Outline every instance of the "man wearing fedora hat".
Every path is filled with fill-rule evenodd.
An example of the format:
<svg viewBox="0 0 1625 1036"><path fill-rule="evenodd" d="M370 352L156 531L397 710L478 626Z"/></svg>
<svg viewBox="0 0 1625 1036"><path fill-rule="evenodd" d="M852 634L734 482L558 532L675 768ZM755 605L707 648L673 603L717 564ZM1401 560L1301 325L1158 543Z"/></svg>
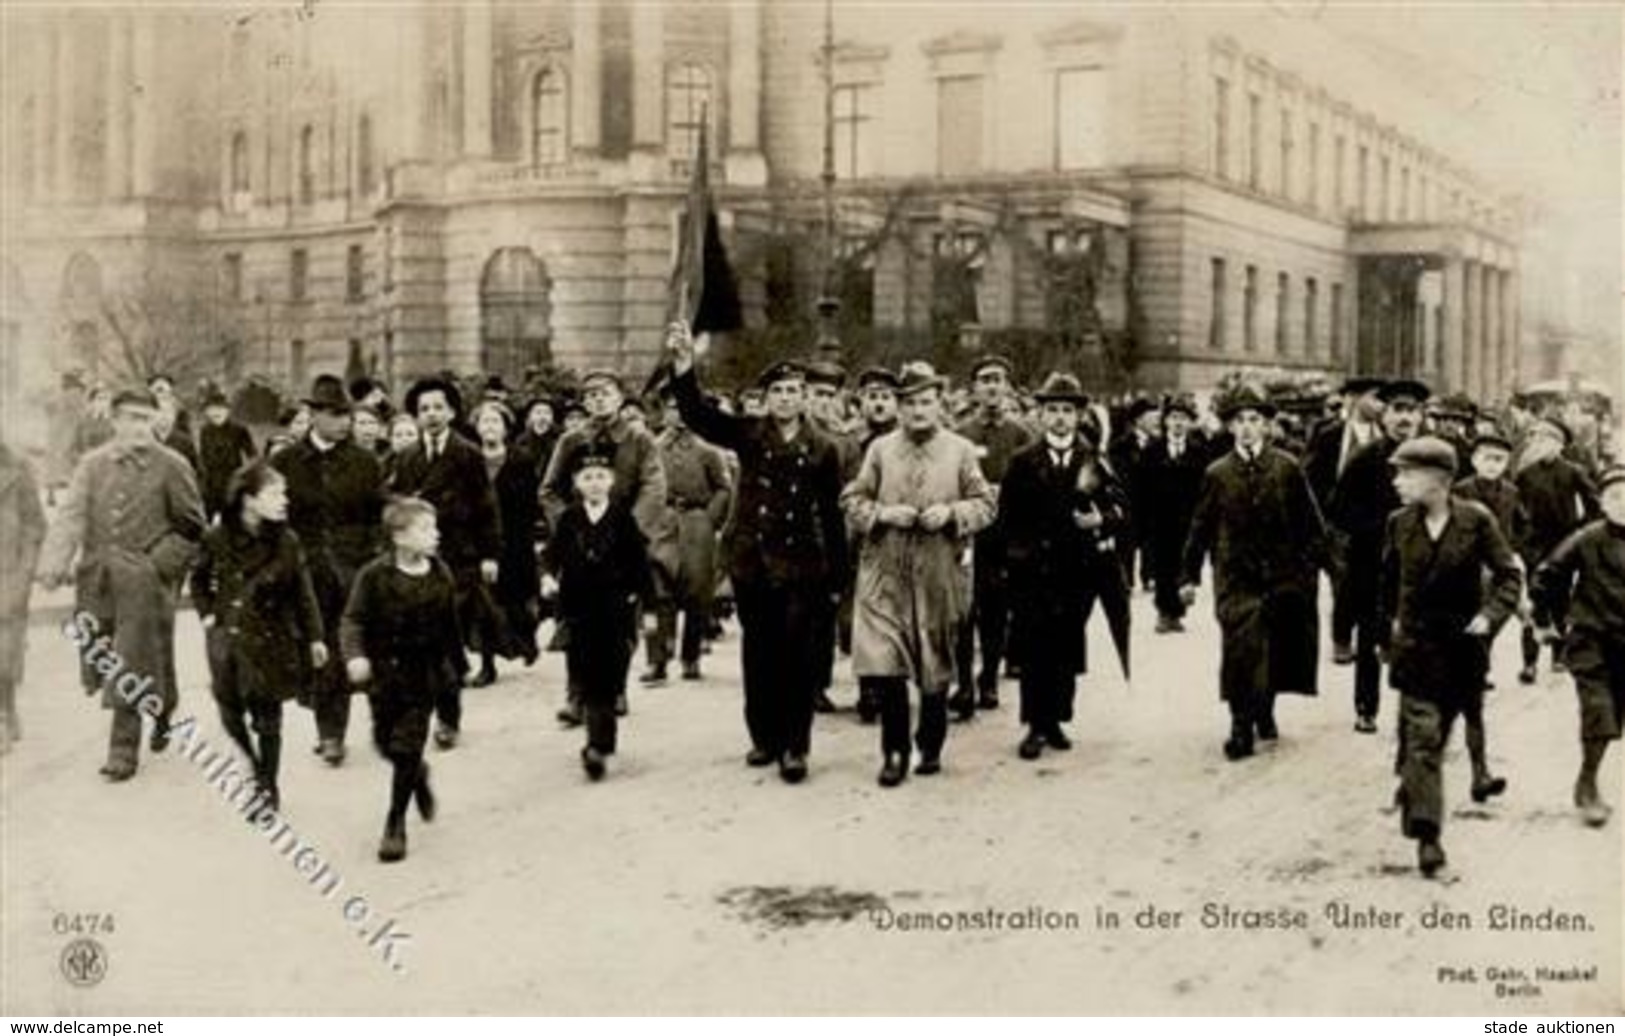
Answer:
<svg viewBox="0 0 1625 1036"><path fill-rule="evenodd" d="M117 673L139 674L152 689L133 700L116 688L114 680L86 662L81 669L87 692L102 691L103 704L112 714L107 760L101 771L109 781L125 781L136 773L145 704L153 694L162 704L154 719L150 746L156 753L167 747L170 717L177 702L173 648L174 616L180 586L198 555L206 521L193 472L182 457L153 438L153 426L160 404L148 389L121 390L112 399L115 438L84 455L75 468L67 494L41 548L40 579L50 589L72 580L76 593L76 624L87 648L91 640L109 639L114 654L125 663Z"/></svg>
<svg viewBox="0 0 1625 1036"><path fill-rule="evenodd" d="M1009 624L1008 577L1001 521L996 512L993 522L976 535L972 556L973 588L970 618L959 646L958 675L961 683L950 704L961 719L969 719L977 706L991 710L999 705L998 689ZM1005 403L1014 396L1011 361L1001 355L988 355L975 362L969 372L975 405L974 411L957 425L957 432L975 445L981 469L996 498L1013 456L1032 445L1035 437L1025 425L1010 416ZM975 674L976 694L973 698L969 682L977 640L981 651L981 670Z"/></svg>
<svg viewBox="0 0 1625 1036"><path fill-rule="evenodd" d="M1427 386L1415 380L1398 379L1385 382L1378 394L1383 404L1381 436L1365 445L1349 460L1337 482L1326 515L1339 532L1345 545L1346 589L1354 625L1355 649L1353 698L1356 732L1375 734L1381 695L1381 663L1375 647L1383 633L1376 622L1383 537L1389 516L1401 506L1388 461L1400 445L1421 433L1424 404L1430 396Z"/></svg>
<svg viewBox="0 0 1625 1036"><path fill-rule="evenodd" d="M273 455L271 463L287 479L288 525L303 546L325 630L336 631L357 574L382 546L380 520L384 499L383 468L376 456L350 440L352 402L340 379L332 374L317 375L304 402L311 411L311 432ZM331 644L328 663L314 673L312 687L299 689L298 699L313 709L318 738L316 750L331 767L343 763L353 687L345 677L336 644Z"/></svg>
<svg viewBox="0 0 1625 1036"><path fill-rule="evenodd" d="M974 443L942 426L944 383L926 363L913 363L903 368L898 391L901 415L900 428L874 441L866 452L857 476L841 494L860 552L853 630L854 671L878 688L882 726L882 785L893 786L904 778L910 757L908 683L920 688L921 703L917 742L921 758L915 773L936 774L947 732L948 691L956 673L958 642L970 610L970 583L960 561L966 541L993 521L997 500L980 467Z"/></svg>
<svg viewBox="0 0 1625 1036"><path fill-rule="evenodd" d="M1150 443L1140 461L1144 475L1141 490L1142 522L1146 538L1145 544L1154 585L1158 633L1182 632L1185 607L1179 595L1180 563L1192 516L1201 491L1202 479L1210 459L1206 439L1195 426L1199 415L1194 400L1187 396L1171 396L1162 404L1164 435Z"/></svg>
<svg viewBox="0 0 1625 1036"><path fill-rule="evenodd" d="M1271 742L1279 735L1273 704L1278 693L1317 693L1317 569L1332 569L1324 521L1305 477L1293 457L1266 444L1265 438L1273 407L1257 388L1245 384L1217 398L1216 409L1235 441L1233 450L1207 468L1183 557L1181 595L1187 607L1193 602L1205 560L1212 555L1215 609L1222 636L1220 690L1231 714L1231 733L1223 748L1232 762L1254 754L1256 738Z"/></svg>
<svg viewBox="0 0 1625 1036"><path fill-rule="evenodd" d="M1582 468L1563 455L1574 439L1568 425L1553 415L1536 419L1525 435L1524 447L1514 479L1527 516L1522 543L1516 544L1528 571L1533 572L1564 539L1596 515L1596 496L1591 482ZM1536 680L1540 643L1531 626L1526 625L1523 630L1521 683L1531 684ZM1549 617L1559 637L1550 645L1553 670L1563 670L1562 640L1568 620L1560 602Z"/></svg>
<svg viewBox="0 0 1625 1036"><path fill-rule="evenodd" d="M1517 606L1523 581L1520 570L1496 520L1482 505L1450 495L1457 464L1454 448L1440 438L1420 435L1397 445L1388 460L1400 505L1386 520L1379 570L1380 592L1374 626L1389 663L1389 684L1400 693L1400 803L1403 833L1418 842L1418 868L1430 877L1446 863L1441 841L1444 819L1441 773L1443 754L1456 718L1481 714L1490 634ZM1474 758L1474 798L1488 775Z"/></svg>
<svg viewBox="0 0 1625 1036"><path fill-rule="evenodd" d="M1122 582L1112 539L1126 523L1129 502L1113 480L1102 480L1084 508L1080 484L1088 481L1087 471L1098 467L1099 444L1080 422L1090 402L1075 376L1052 372L1036 393L1044 436L1012 458L999 500L1008 553L1011 611L1010 654L1020 667L1020 719L1029 729L1018 751L1023 759L1037 759L1045 748L1064 751L1072 746L1061 724L1072 720L1077 677L1086 668L1085 623L1091 604L1107 581Z"/></svg>
<svg viewBox="0 0 1625 1036"><path fill-rule="evenodd" d="M461 415L462 398L455 385L445 378L427 378L412 385L405 398L405 409L417 419L422 432L419 442L402 455L395 469L395 491L402 495L419 497L434 507L440 534L439 555L454 576L457 609L465 636L490 629L475 610L489 606L490 598L481 589L496 584L503 545L498 506L481 449L454 431L453 424ZM462 706L460 681L443 687L435 707L437 722L434 737L438 749L454 748L460 736ZM475 685L489 684L494 678L494 671L483 671Z"/></svg>
<svg viewBox="0 0 1625 1036"><path fill-rule="evenodd" d="M805 375L798 363L772 362L757 379L765 394L765 417L730 415L704 397L695 375L692 333L685 323L672 323L667 330L666 345L672 359L672 388L684 423L700 437L737 455L739 466L734 512L723 534L722 551L733 584L742 631L741 654L746 724L753 745L745 759L751 767L777 764L786 783L798 783L806 777L815 698L815 630L820 612L838 600L846 580L846 533L839 503L841 480L837 446L807 422Z"/></svg>

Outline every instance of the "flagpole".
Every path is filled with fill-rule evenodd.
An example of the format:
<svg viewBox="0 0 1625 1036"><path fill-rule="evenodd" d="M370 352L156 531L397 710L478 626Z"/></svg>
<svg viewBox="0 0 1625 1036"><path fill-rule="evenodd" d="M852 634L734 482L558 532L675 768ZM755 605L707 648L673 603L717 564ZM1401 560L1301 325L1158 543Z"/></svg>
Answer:
<svg viewBox="0 0 1625 1036"><path fill-rule="evenodd" d="M837 326L840 304L834 293L835 227L834 191L836 179L834 152L834 0L825 0L822 55L822 73L824 94L823 165L821 178L823 211L822 230L822 257L821 295L816 304L818 323L817 351L825 359L838 359L842 350Z"/></svg>

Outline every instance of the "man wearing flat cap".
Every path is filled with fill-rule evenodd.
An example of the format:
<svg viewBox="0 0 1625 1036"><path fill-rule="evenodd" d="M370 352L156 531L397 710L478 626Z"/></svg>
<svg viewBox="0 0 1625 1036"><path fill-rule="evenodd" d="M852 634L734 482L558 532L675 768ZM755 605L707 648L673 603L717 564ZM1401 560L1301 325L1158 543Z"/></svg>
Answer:
<svg viewBox="0 0 1625 1036"><path fill-rule="evenodd" d="M1583 469L1563 455L1574 439L1570 428L1555 415L1538 418L1526 432L1515 481L1527 518L1522 542L1516 545L1528 572L1533 572L1562 541L1597 515L1596 492ZM1530 684L1536 681L1540 644L1531 626L1523 630L1521 683ZM1560 639L1550 647L1553 669L1560 672L1563 668L1561 639L1567 628L1567 616L1560 606L1549 616Z"/></svg>
<svg viewBox="0 0 1625 1036"><path fill-rule="evenodd" d="M920 716L916 740L921 759L915 773L936 774L947 733L949 687L955 677L959 639L970 611L970 583L960 561L966 541L993 521L997 500L981 470L973 443L942 425L942 408L946 382L924 363L905 366L899 381L900 427L871 443L858 472L841 495L860 555L853 628L854 671L878 689L882 729L882 786L894 786L902 780L909 764L909 684L920 688Z"/></svg>
<svg viewBox="0 0 1625 1036"><path fill-rule="evenodd" d="M1454 448L1438 437L1422 436L1398 444L1387 459L1401 506L1386 519L1379 570L1379 601L1374 624L1389 664L1389 685L1400 692L1400 804L1403 835L1418 842L1418 867L1425 876L1432 876L1447 862L1441 843L1445 815L1441 771L1444 752L1457 717L1481 718L1490 633L1516 609L1523 584L1520 570L1498 523L1484 506L1451 496L1457 464ZM1483 775L1475 771L1475 787Z"/></svg>
<svg viewBox="0 0 1625 1036"><path fill-rule="evenodd" d="M668 326L666 344L672 359L672 389L684 422L700 437L738 456L739 476L733 516L723 535L722 553L732 581L742 630L741 655L746 723L752 746L745 760L750 767L777 764L786 783L799 783L807 775L815 691L814 633L820 612L838 600L846 580L846 535L839 500L841 488L838 448L806 420L806 378L800 366L785 360L771 364L757 380L765 392L765 417L732 416L704 398L695 373L692 335L686 323Z"/></svg>
<svg viewBox="0 0 1625 1036"><path fill-rule="evenodd" d="M462 406L461 394L448 379L436 377L415 382L406 395L404 408L416 418L421 430L420 441L400 457L395 476L395 492L420 498L434 506L441 537L439 555L454 575L457 608L465 636L476 634L484 623L476 609L485 608L490 598L480 588L496 584L503 545L498 505L481 449L453 430ZM461 681L449 682L436 703L435 745L444 750L455 746L460 736L462 710ZM492 673L482 673L478 683L488 683Z"/></svg>
<svg viewBox="0 0 1625 1036"><path fill-rule="evenodd" d="M623 383L616 373L602 368L589 371L581 378L582 400L588 417L585 424L561 435L542 479L542 508L549 527L554 526L569 503L577 498L572 477L580 454L591 450L613 456L615 476L610 498L619 506L630 512L648 542L651 561L660 571L655 580L667 588L678 568L678 522L668 506L668 482L657 442L647 426L629 419L624 409L626 398ZM565 707L557 714L560 722L570 726L578 725L584 718L577 695L572 687ZM622 715L628 710L624 699L616 705Z"/></svg>
<svg viewBox="0 0 1625 1036"><path fill-rule="evenodd" d="M87 692L102 691L104 706L113 712L106 763L100 772L110 781L124 781L136 774L144 713L154 720L150 746L155 753L167 748L170 719L177 701L173 647L174 616L180 587L198 555L206 521L194 474L182 457L156 440L152 431L160 404L148 389L128 389L114 395L112 407L115 438L85 454L76 465L67 495L42 545L40 565L41 581L51 588L72 580L76 591L74 634L83 658L93 641L107 641L123 667L111 675L86 663L81 668ZM146 693L120 693L129 680L148 680Z"/></svg>
<svg viewBox="0 0 1625 1036"><path fill-rule="evenodd" d="M1410 379L1387 381L1378 392L1383 403L1381 436L1360 449L1349 461L1338 480L1328 510L1329 519L1343 537L1347 589L1354 626L1355 650L1353 698L1356 732L1374 735L1381 698L1381 663L1375 648L1383 632L1377 627L1378 585L1383 536L1389 517L1400 505L1388 462L1400 445L1419 434L1428 387Z"/></svg>
<svg viewBox="0 0 1625 1036"><path fill-rule="evenodd" d="M288 526L298 537L306 557L325 630L336 631L358 572L383 545L380 523L384 497L383 468L376 456L350 441L352 403L339 378L326 374L317 376L305 401L311 410L311 432L273 456L272 465L287 479ZM359 690L346 679L336 643L330 646L328 663L313 674L312 687L299 689L298 699L313 709L318 738L316 750L331 767L343 762L353 692Z"/></svg>
<svg viewBox="0 0 1625 1036"><path fill-rule="evenodd" d="M993 522L976 535L972 556L973 588L970 618L959 648L958 676L961 683L950 705L961 719L970 719L976 708L993 709L999 705L998 692L1008 630L1007 570L1002 530L996 513ZM1035 441L1031 430L1010 415L1005 406L1013 391L1010 360L991 354L978 360L969 371L975 407L972 413L957 425L957 433L975 445L982 473L997 496L1012 457ZM975 674L976 692L974 698L967 679L972 670L976 640L981 644L981 669Z"/></svg>
<svg viewBox="0 0 1625 1036"><path fill-rule="evenodd" d="M1232 450L1207 468L1183 556L1181 595L1187 607L1193 603L1205 559L1212 557L1215 609L1222 636L1220 690L1231 716L1231 733L1224 745L1225 758L1236 761L1254 754L1255 738L1271 742L1279 736L1273 703L1278 693L1316 694L1318 650L1317 570L1333 568L1324 522L1304 474L1290 455L1267 444L1266 433L1274 408L1258 388L1245 384L1218 397L1215 410L1235 441Z"/></svg>

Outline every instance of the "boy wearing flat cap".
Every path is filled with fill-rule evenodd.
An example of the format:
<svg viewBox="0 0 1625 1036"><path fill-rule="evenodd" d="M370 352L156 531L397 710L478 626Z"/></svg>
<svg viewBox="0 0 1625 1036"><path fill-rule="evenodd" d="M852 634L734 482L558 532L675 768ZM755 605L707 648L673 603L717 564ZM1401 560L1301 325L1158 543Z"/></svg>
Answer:
<svg viewBox="0 0 1625 1036"><path fill-rule="evenodd" d="M1522 542L1518 546L1527 570L1533 572L1564 539L1596 515L1595 492L1583 469L1562 455L1572 441L1572 432L1560 419L1549 417L1538 420L1527 431L1515 481L1528 518ZM1522 642L1523 667L1519 675L1520 682L1531 685L1536 681L1540 644L1532 629L1526 626ZM1549 618L1559 636L1551 645L1553 670L1562 671L1564 664L1561 651L1567 620L1564 602L1559 601Z"/></svg>
<svg viewBox="0 0 1625 1036"><path fill-rule="evenodd" d="M1389 666L1389 685L1401 693L1401 759L1399 800L1404 835L1418 842L1418 867L1425 876L1433 876L1447 862L1441 843L1444 815L1441 769L1444 751L1456 718L1480 716L1490 634L1518 605L1522 578L1512 551L1493 516L1482 505L1450 496L1457 466L1454 448L1441 439L1427 435L1400 444L1390 459L1395 489L1403 507L1388 519L1383 543L1377 627ZM1475 786L1486 775L1474 773Z"/></svg>
<svg viewBox="0 0 1625 1036"><path fill-rule="evenodd" d="M1602 827L1612 811L1598 791L1598 773L1610 742L1618 739L1625 719L1625 466L1612 466L1600 475L1600 504L1604 517L1566 538L1534 572L1532 594L1543 638L1551 641L1557 636L1551 616L1565 609L1569 619L1565 656L1576 686L1580 708L1581 765L1574 791L1574 802L1587 826Z"/></svg>

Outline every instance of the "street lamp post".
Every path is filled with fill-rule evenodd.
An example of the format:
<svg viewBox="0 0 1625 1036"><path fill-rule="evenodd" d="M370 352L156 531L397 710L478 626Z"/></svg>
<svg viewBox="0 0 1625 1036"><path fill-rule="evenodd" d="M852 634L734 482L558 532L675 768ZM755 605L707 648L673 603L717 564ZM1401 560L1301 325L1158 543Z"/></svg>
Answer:
<svg viewBox="0 0 1625 1036"><path fill-rule="evenodd" d="M816 304L817 330L816 350L823 359L839 360L841 349L838 322L840 303L834 292L835 238L835 216L834 193L836 177L834 154L834 13L833 0L825 0L822 58L822 72L824 95L824 119L823 162L821 178L823 211L822 226L822 263L821 292Z"/></svg>

